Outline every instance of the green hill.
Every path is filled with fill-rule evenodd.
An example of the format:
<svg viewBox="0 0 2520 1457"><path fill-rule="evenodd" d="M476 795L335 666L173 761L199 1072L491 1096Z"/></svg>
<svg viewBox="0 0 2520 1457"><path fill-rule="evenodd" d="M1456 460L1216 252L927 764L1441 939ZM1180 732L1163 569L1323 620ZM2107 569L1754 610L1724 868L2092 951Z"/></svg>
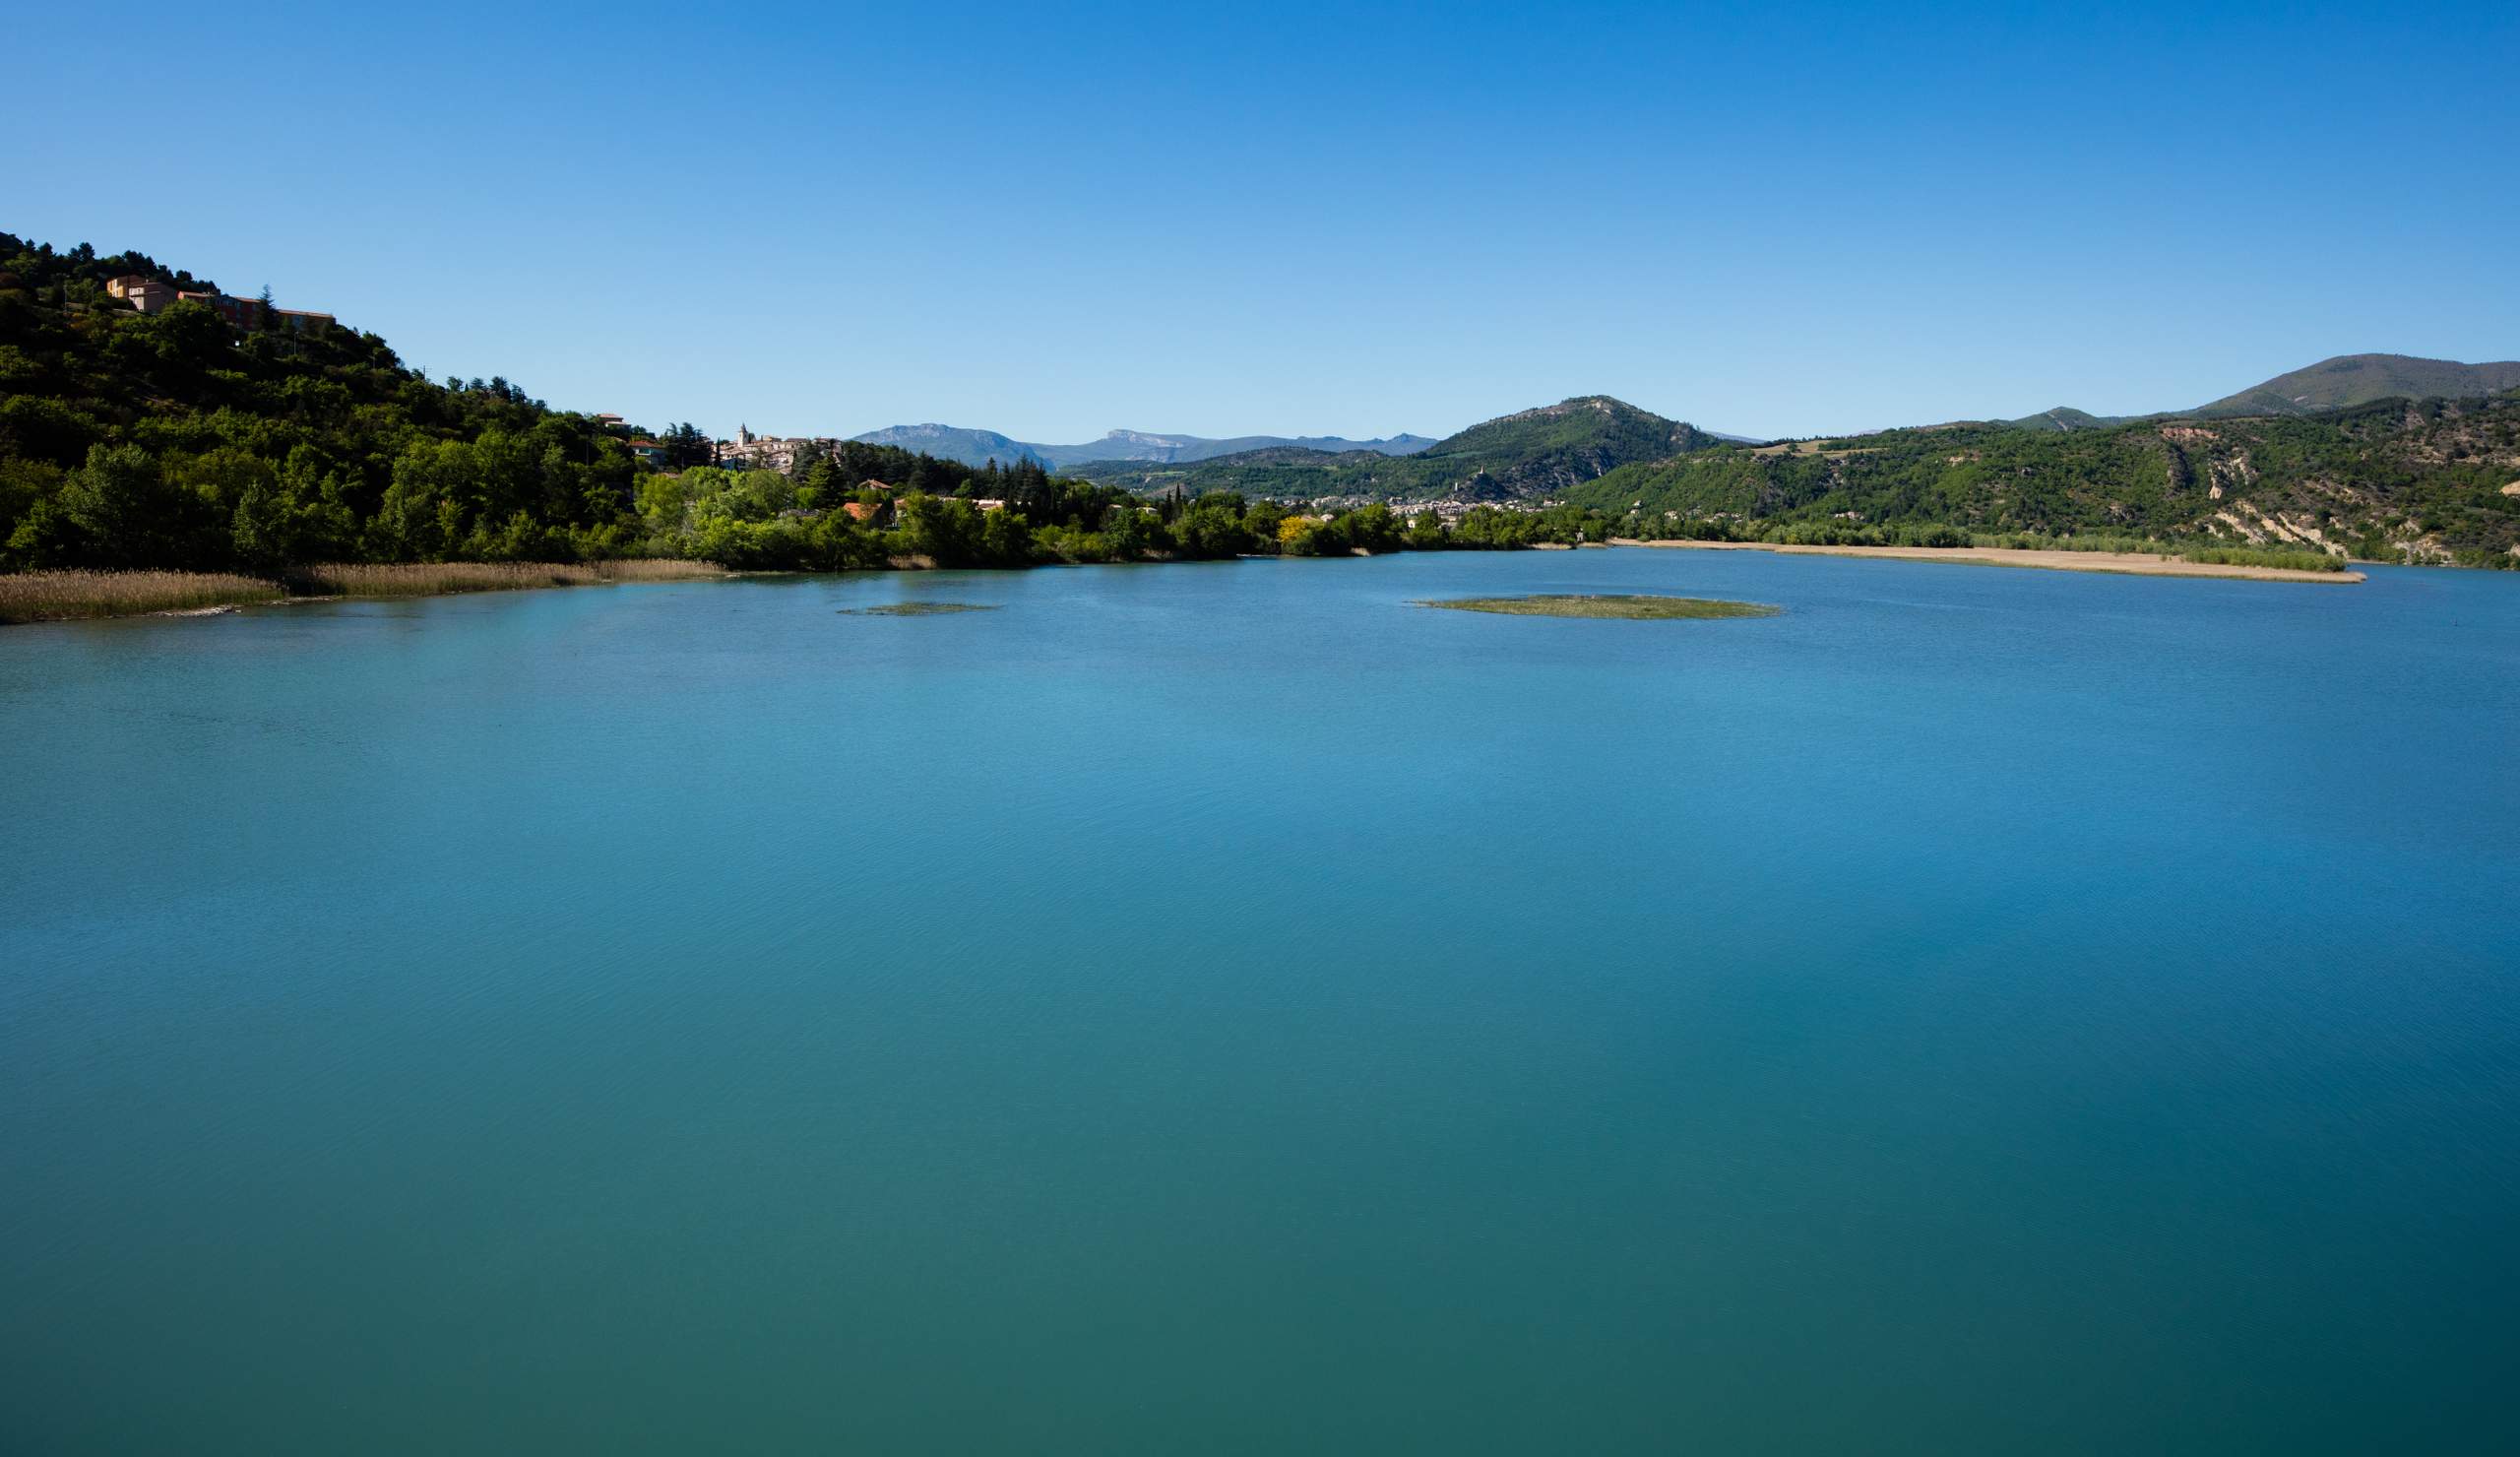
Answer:
<svg viewBox="0 0 2520 1457"><path fill-rule="evenodd" d="M235 326L204 303L182 300L146 314L106 291L106 282L133 273L199 292L214 285L139 253L101 255L87 245L61 251L0 232L0 570L54 567L277 571L310 562L471 559L568 561L690 548L680 536L662 538L642 487L660 480L633 454L653 448L620 422L551 410L506 379L435 382L407 367L380 337L332 324ZM850 443L820 469L845 488L869 477L938 495L972 485L971 469L894 448ZM971 495L1047 487L1038 466L987 477ZM803 500L792 485L743 507L745 527ZM707 459L708 442L688 427L663 435L684 466Z"/></svg>
<svg viewBox="0 0 2520 1457"><path fill-rule="evenodd" d="M1097 461L1073 468L1086 478L1143 489L1181 489L1191 496L1215 488L1289 499L1457 499L1499 502L1552 497L1624 465L1662 460L1724 444L1719 437L1607 397L1588 396L1492 419L1453 435L1413 456L1395 457L1367 451L1328 452L1279 446L1183 465L1161 465L1138 461Z"/></svg>
<svg viewBox="0 0 2520 1457"><path fill-rule="evenodd" d="M2200 418L2220 418L2248 415L2298 415L2394 398L2412 399L2484 396L2520 386L2520 361L2473 364L2385 353L2339 355L2286 374L2189 412Z"/></svg>
<svg viewBox="0 0 2520 1457"><path fill-rule="evenodd" d="M2520 386L2520 361L2474 364L2394 354L2368 353L2333 357L2193 409L2141 415L2102 416L2064 406L2006 422L2015 427L2049 432L2069 432L2160 418L2224 418L2266 415L2300 415L2391 399L2483 397Z"/></svg>
<svg viewBox="0 0 2520 1457"><path fill-rule="evenodd" d="M1797 523L1837 532L1932 522L1974 533L2078 534L2175 538L2214 537L2240 543L2345 551L2358 557L2520 565L2520 497L2501 488L2520 479L2520 396L2388 400L2306 415L2263 415L2213 420L2150 418L2066 431L2023 429L2010 422L1971 422L1751 450L1729 447L1616 470L1568 493L1571 503L1652 525L1672 519L1749 524Z"/></svg>
<svg viewBox="0 0 2520 1457"><path fill-rule="evenodd" d="M2120 416L2102 416L2068 407L2058 407L2036 414L2009 421L2013 427L2061 433L2099 428L2121 423L2128 417Z"/></svg>

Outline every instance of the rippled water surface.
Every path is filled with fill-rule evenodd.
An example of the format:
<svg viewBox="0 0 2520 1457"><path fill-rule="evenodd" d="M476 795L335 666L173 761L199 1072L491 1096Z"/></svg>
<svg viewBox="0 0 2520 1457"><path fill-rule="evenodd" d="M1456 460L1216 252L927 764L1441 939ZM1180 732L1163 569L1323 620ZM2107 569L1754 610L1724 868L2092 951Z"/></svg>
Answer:
<svg viewBox="0 0 2520 1457"><path fill-rule="evenodd" d="M1745 553L1589 551L618 587L0 632L0 1449L37 1453L1252 1452L2331 1453L2513 1450L2520 1247L2520 576L2382 569L2363 587L2171 581ZM1423 611L1412 600L1523 592L1663 592L1778 603L1770 619L1625 623ZM843 614L907 597L1000 606L925 617Z"/></svg>

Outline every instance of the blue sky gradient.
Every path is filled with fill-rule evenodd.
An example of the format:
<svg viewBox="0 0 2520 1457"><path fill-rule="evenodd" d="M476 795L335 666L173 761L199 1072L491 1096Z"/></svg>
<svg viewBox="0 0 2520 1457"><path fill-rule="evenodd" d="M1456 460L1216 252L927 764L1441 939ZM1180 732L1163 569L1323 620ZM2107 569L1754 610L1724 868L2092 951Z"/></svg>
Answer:
<svg viewBox="0 0 2520 1457"><path fill-rule="evenodd" d="M2329 5L1756 6L775 7L123 7L101 22L54 5L17 22L0 110L0 228L56 243L131 248L381 334L432 374L504 375L557 406L781 433L845 433L931 418L1062 443L1108 430L1440 435L1507 411L1598 391L1719 430L1796 435L2074 405L2108 413L2190 406L2333 353L2383 350L2475 360L2520 356L2520 5Z"/></svg>

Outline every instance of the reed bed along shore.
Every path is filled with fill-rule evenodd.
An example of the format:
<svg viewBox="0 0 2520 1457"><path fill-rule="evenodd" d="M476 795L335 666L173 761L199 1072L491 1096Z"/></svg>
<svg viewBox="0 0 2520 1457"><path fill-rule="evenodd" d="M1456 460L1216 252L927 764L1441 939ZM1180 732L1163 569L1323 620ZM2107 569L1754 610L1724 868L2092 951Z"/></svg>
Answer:
<svg viewBox="0 0 2520 1457"><path fill-rule="evenodd" d="M0 623L55 621L206 609L283 600L288 593L278 583L241 575L169 571L104 571L61 570L0 574Z"/></svg>
<svg viewBox="0 0 2520 1457"><path fill-rule="evenodd" d="M289 582L302 596L406 597L630 582L711 579L729 575L725 570L709 563L683 560L627 559L579 564L555 563L353 563L313 566L290 575Z"/></svg>
<svg viewBox="0 0 2520 1457"><path fill-rule="evenodd" d="M688 560L626 559L584 564L538 563L468 563L328 564L293 570L282 582L235 574L161 571L45 571L0 574L0 624L71 620L205 610L286 601L293 597L405 597L611 583L715 579L732 575L715 564Z"/></svg>

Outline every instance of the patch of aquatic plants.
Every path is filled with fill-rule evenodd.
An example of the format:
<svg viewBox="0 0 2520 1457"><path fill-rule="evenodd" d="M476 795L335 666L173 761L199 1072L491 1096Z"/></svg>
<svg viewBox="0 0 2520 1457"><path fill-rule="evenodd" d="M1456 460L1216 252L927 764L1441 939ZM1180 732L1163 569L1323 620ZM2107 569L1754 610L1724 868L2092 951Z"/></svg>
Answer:
<svg viewBox="0 0 2520 1457"><path fill-rule="evenodd" d="M1769 604L1720 600L1634 595L1536 595L1523 597L1474 598L1421 602L1418 605L1460 610L1518 615L1633 620L1709 619L1773 616L1783 609Z"/></svg>
<svg viewBox="0 0 2520 1457"><path fill-rule="evenodd" d="M998 609L996 605L948 602L918 601L879 604L861 607L837 609L843 614L850 615L914 617Z"/></svg>

